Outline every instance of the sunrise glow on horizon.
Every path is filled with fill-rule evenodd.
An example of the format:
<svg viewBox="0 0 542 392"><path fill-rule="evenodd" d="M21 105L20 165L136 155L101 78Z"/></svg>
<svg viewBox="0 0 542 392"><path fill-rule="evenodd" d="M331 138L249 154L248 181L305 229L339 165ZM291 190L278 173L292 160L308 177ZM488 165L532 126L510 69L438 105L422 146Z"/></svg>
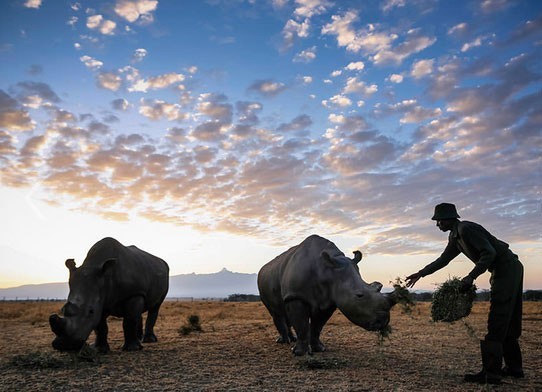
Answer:
<svg viewBox="0 0 542 392"><path fill-rule="evenodd" d="M7 0L0 2L0 193L2 225L0 240L0 287L64 281L69 277L63 260L74 257L79 265L93 244L107 235L155 254L168 261L172 274L217 272L224 268L234 272L257 273L262 265L313 233L332 240L348 256L357 248L365 254L360 269L365 280L388 282L417 271L440 255L448 239L430 219L436 203L455 202L462 219L478 222L513 249L525 265L525 289L542 289L542 62L542 2L505 0L466 1L420 0L353 1L311 0L191 0L183 1L145 0L55 1L51 0ZM450 276L465 276L473 266L462 256L441 271L418 282L416 289L430 289ZM478 287L489 288L487 273L476 282Z"/></svg>

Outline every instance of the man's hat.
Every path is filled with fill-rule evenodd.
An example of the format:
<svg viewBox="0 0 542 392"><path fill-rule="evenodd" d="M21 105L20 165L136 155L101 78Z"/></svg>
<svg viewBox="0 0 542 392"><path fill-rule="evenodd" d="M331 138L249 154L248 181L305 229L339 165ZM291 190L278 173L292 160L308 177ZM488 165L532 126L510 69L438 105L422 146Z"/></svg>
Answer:
<svg viewBox="0 0 542 392"><path fill-rule="evenodd" d="M442 203L435 206L434 216L433 214L432 220L442 220L460 218L456 210L456 206L454 204L448 203Z"/></svg>

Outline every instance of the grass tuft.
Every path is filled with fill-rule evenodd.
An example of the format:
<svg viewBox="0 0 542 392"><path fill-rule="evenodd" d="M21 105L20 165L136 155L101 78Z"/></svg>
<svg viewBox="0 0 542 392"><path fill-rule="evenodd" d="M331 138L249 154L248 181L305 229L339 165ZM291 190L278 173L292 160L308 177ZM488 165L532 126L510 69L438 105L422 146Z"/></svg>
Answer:
<svg viewBox="0 0 542 392"><path fill-rule="evenodd" d="M453 322L463 318L470 314L474 300L476 296L476 286L474 285L467 289L463 289L463 284L459 278L453 277L440 285L433 295L431 309L431 316L433 321Z"/></svg>
<svg viewBox="0 0 542 392"><path fill-rule="evenodd" d="M192 332L202 332L202 328L200 324L200 319L198 315L190 315L187 319L187 324L184 325L179 328L179 333L182 335L187 335L191 333Z"/></svg>

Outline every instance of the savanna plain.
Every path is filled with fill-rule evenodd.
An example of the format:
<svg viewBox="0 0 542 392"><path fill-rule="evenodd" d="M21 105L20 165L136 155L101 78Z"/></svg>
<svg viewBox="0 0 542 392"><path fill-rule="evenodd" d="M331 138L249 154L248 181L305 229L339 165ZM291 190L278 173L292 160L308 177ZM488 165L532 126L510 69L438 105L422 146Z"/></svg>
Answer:
<svg viewBox="0 0 542 392"><path fill-rule="evenodd" d="M91 351L84 356L57 352L50 346L54 336L48 325L49 314L60 311L62 302L0 302L0 391L542 391L542 302L524 302L522 346L526 379L505 379L502 386L465 384L462 380L464 372L480 370L479 340L485 333L488 302L476 302L468 318L453 323L431 322L430 303L419 302L409 313L397 305L392 311L390 335L383 339L375 332L366 331L352 324L338 310L325 326L321 337L328 351L310 356L294 357L288 345L275 343L277 333L264 306L260 302L165 301L155 328L159 342L145 345L143 350L136 352L120 351L123 341L121 319L109 317L109 341L112 351L104 355L97 355ZM190 331L190 316L198 316L202 332Z"/></svg>

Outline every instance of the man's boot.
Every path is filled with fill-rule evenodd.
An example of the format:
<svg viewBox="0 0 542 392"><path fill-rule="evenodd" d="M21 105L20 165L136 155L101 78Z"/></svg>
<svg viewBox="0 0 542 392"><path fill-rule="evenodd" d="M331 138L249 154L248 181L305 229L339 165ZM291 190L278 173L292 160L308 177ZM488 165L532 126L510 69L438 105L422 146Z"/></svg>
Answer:
<svg viewBox="0 0 542 392"><path fill-rule="evenodd" d="M502 343L498 342L481 340L480 343L482 362L483 366L481 372L474 374L465 374L464 381L471 382L482 384L493 384L497 385L501 384L501 370L503 354L503 350Z"/></svg>
<svg viewBox="0 0 542 392"><path fill-rule="evenodd" d="M522 366L522 356L519 344L517 339L506 339L503 345L503 355L505 366L500 373L504 376L509 376L517 378L523 378L524 374Z"/></svg>

